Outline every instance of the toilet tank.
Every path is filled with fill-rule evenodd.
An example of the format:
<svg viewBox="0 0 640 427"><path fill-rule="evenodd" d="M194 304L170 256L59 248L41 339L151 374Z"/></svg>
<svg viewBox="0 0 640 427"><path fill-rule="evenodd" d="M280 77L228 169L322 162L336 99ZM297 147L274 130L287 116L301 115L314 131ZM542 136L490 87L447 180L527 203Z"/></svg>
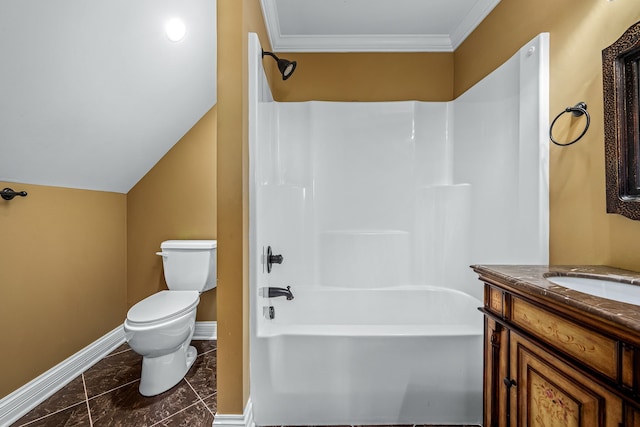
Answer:
<svg viewBox="0 0 640 427"><path fill-rule="evenodd" d="M216 287L216 258L217 240L169 240L161 243L161 251L156 254L162 256L165 280L169 289L174 290L195 290L203 292Z"/></svg>

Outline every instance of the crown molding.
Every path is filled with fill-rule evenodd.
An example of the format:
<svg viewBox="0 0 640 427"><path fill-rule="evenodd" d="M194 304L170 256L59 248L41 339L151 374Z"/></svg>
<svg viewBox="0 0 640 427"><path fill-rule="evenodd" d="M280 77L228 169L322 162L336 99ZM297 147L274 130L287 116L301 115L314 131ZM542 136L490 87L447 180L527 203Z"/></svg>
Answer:
<svg viewBox="0 0 640 427"><path fill-rule="evenodd" d="M457 27L449 34L429 34L345 35L294 35L282 34L275 0L260 0L272 51L277 52L453 52L498 4L501 0L480 0L475 4Z"/></svg>
<svg viewBox="0 0 640 427"><path fill-rule="evenodd" d="M272 38L273 50L277 52L453 52L453 47L449 35L422 35L418 36L402 35L363 35L315 36L276 36Z"/></svg>

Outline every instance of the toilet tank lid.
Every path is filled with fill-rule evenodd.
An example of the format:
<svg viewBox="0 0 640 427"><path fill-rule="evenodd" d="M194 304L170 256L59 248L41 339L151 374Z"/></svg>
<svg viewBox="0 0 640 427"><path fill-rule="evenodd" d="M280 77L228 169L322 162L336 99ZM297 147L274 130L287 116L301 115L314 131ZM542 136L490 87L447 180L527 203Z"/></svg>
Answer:
<svg viewBox="0 0 640 427"><path fill-rule="evenodd" d="M217 240L169 240L161 243L161 249L211 249L217 247Z"/></svg>

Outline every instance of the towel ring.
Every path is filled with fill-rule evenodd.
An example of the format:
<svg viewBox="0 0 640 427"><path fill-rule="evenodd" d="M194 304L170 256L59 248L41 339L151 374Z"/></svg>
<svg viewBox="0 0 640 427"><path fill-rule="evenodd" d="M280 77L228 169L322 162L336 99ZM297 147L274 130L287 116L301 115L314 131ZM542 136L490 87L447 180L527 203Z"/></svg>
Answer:
<svg viewBox="0 0 640 427"><path fill-rule="evenodd" d="M565 110L558 114L552 122L550 126L549 133L549 137L551 141L555 144L559 146L568 146L573 144L582 138L586 133L590 125L590 116L587 110L587 106L585 102L580 102L573 107L566 107ZM552 133L554 124L563 114L571 112L574 117L586 116L586 125L583 131L578 137L571 141L567 143L560 143L555 140Z"/></svg>

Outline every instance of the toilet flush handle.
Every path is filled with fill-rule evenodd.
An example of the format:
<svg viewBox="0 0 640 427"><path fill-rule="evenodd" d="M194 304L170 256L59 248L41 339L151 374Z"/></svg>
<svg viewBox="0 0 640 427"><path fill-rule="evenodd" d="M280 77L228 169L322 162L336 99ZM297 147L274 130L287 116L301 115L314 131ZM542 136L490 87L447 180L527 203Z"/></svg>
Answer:
<svg viewBox="0 0 640 427"><path fill-rule="evenodd" d="M168 257L168 253L162 252L156 252L156 255L164 257Z"/></svg>

